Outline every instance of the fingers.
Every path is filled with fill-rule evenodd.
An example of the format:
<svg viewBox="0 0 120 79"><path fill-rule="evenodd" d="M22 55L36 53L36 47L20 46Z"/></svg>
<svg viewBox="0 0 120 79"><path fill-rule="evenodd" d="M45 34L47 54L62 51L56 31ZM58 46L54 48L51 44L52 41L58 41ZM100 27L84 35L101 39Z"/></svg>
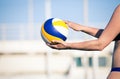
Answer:
<svg viewBox="0 0 120 79"><path fill-rule="evenodd" d="M64 20L64 21L67 25L69 22L68 20Z"/></svg>
<svg viewBox="0 0 120 79"><path fill-rule="evenodd" d="M53 40L53 41L50 42L52 43L47 43L48 46L52 48L56 49L60 48L58 46L58 44L62 43L61 42L57 40Z"/></svg>
<svg viewBox="0 0 120 79"><path fill-rule="evenodd" d="M60 40L54 40L50 43L47 43L48 46L54 49L60 49L58 50L62 49L66 49L65 42Z"/></svg>
<svg viewBox="0 0 120 79"><path fill-rule="evenodd" d="M54 44L47 43L48 46L54 49L58 49L57 46L58 45L52 45Z"/></svg>
<svg viewBox="0 0 120 79"><path fill-rule="evenodd" d="M65 49L59 45L61 44L57 44L53 45L54 44L50 45L52 44L47 44L48 46L54 49L59 49L57 50L63 49Z"/></svg>
<svg viewBox="0 0 120 79"><path fill-rule="evenodd" d="M70 21L66 20L63 21L71 28L75 30L75 27L73 27L77 25L76 24Z"/></svg>
<svg viewBox="0 0 120 79"><path fill-rule="evenodd" d="M65 23L72 29L76 31L81 31L82 26L81 25L74 22L68 21L69 20L64 20Z"/></svg>
<svg viewBox="0 0 120 79"><path fill-rule="evenodd" d="M57 44L63 44L65 42L61 40L54 40L50 43Z"/></svg>
<svg viewBox="0 0 120 79"><path fill-rule="evenodd" d="M66 24L69 26L70 26L70 21L66 20L63 20L65 23Z"/></svg>
<svg viewBox="0 0 120 79"><path fill-rule="evenodd" d="M63 21L69 26L69 27L73 29L72 24L70 21L66 20Z"/></svg>

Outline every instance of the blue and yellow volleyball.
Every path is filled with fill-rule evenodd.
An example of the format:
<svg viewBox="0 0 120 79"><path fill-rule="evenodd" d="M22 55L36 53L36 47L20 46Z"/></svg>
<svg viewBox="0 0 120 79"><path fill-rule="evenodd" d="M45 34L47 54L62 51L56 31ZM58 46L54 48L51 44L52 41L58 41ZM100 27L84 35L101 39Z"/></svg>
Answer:
<svg viewBox="0 0 120 79"><path fill-rule="evenodd" d="M68 33L68 28L67 24L64 24L66 23L62 20L58 18L51 18L47 20L46 20L43 24L41 28L41 35L43 39L46 43L49 43L53 40L60 40L65 41L67 39Z"/></svg>

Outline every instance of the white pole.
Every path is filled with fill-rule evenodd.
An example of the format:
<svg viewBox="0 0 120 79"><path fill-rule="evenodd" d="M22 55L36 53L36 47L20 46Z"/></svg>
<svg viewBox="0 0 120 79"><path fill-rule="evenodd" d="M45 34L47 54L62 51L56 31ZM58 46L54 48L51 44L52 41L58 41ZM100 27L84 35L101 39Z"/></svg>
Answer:
<svg viewBox="0 0 120 79"><path fill-rule="evenodd" d="M93 54L93 79L96 79L96 72L98 68L98 59L96 54ZM88 24L88 18L89 20L88 13L88 0L83 0L84 2L84 12L83 10L84 14L84 24ZM86 70L88 68L88 64L86 64ZM87 77L88 73L86 71L86 79L87 79ZM87 57L85 57L86 59L87 61ZM91 53L93 53L92 51ZM88 39L88 36L87 37Z"/></svg>
<svg viewBox="0 0 120 79"><path fill-rule="evenodd" d="M45 0L45 19L47 19L51 17L51 0Z"/></svg>
<svg viewBox="0 0 120 79"><path fill-rule="evenodd" d="M88 59L87 52L84 52L83 63L85 74L84 75L84 79L88 79Z"/></svg>
<svg viewBox="0 0 120 79"><path fill-rule="evenodd" d="M84 19L83 17L84 20L84 24L87 25L88 23L88 17L89 19L88 14L88 0L83 0L84 4L83 2L83 15ZM89 36L85 34L84 39L85 40L89 38Z"/></svg>
<svg viewBox="0 0 120 79"><path fill-rule="evenodd" d="M88 24L88 0L83 0L84 2L84 6L83 4L84 8L83 6L84 10L83 8L84 21L85 24Z"/></svg>
<svg viewBox="0 0 120 79"><path fill-rule="evenodd" d="M33 2L35 1L31 0L28 0L28 22L29 34L29 38L32 39L33 39L34 35L34 26L33 28L34 24L33 26L34 22L33 24L34 20L34 9Z"/></svg>
<svg viewBox="0 0 120 79"><path fill-rule="evenodd" d="M98 53L100 52L94 52L93 57L93 79L97 79L97 75L96 77L97 74L98 66L99 61L98 63Z"/></svg>
<svg viewBox="0 0 120 79"><path fill-rule="evenodd" d="M51 57L52 51L51 49L48 49L46 55L46 64L47 78L50 79L51 77L51 72L52 74L50 65L51 59L50 61ZM45 19L47 19L51 18L51 0L45 0Z"/></svg>
<svg viewBox="0 0 120 79"><path fill-rule="evenodd" d="M83 0L83 10L84 20L84 24L88 24L88 0ZM88 59L87 52L83 52L85 53L84 56L84 62L85 74L85 79L88 79ZM85 37L84 37L85 39L87 38Z"/></svg>

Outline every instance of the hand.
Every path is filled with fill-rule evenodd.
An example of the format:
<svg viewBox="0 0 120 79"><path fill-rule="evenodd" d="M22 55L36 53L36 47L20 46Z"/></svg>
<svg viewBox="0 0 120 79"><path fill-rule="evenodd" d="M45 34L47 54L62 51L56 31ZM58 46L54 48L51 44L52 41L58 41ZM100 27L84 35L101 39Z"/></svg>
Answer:
<svg viewBox="0 0 120 79"><path fill-rule="evenodd" d="M54 40L50 43L47 43L48 46L55 49L60 49L58 50L63 49L68 49L67 44L66 42L58 40Z"/></svg>
<svg viewBox="0 0 120 79"><path fill-rule="evenodd" d="M64 20L65 23L71 28L76 31L81 31L84 26L81 25L73 22Z"/></svg>

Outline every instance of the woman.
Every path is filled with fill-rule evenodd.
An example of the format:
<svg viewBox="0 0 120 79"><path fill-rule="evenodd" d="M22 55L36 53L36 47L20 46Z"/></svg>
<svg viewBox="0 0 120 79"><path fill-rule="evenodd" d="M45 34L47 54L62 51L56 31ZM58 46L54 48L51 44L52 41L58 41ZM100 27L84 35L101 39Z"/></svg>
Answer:
<svg viewBox="0 0 120 79"><path fill-rule="evenodd" d="M68 42L54 40L50 43L52 44L46 44L49 46L56 49L72 49L83 50L87 50L96 51L96 50L100 51L102 50L107 46L113 41L115 40L116 42L115 50L113 58L113 65L111 69L110 76L109 74L108 79L120 79L120 40L119 42L120 38L120 33L119 35L120 31L120 5L118 5L115 10L111 18L111 19L104 30L90 27L84 26L73 22L67 21L65 21L67 25L71 28L76 31L81 31L91 35L95 37L98 37L98 39L88 41L80 42L66 43Z"/></svg>

